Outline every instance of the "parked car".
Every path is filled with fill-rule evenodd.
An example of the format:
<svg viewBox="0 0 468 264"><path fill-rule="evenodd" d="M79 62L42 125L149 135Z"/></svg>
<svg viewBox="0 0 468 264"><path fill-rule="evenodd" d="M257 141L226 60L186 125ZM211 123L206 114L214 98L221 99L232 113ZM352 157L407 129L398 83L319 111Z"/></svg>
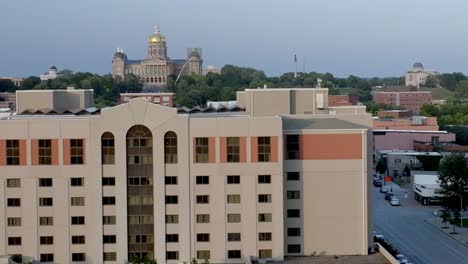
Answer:
<svg viewBox="0 0 468 264"><path fill-rule="evenodd" d="M389 192L389 189L385 186L381 186L380 191L380 193L385 193Z"/></svg>
<svg viewBox="0 0 468 264"><path fill-rule="evenodd" d="M391 197L390 200L390 204L393 206L398 206L400 205L399 200L395 197Z"/></svg>
<svg viewBox="0 0 468 264"><path fill-rule="evenodd" d="M403 254L398 254L395 257L398 261L400 264L408 264L409 262Z"/></svg>
<svg viewBox="0 0 468 264"><path fill-rule="evenodd" d="M393 197L393 193L391 192L387 192L385 195L385 200L390 200L391 197Z"/></svg>
<svg viewBox="0 0 468 264"><path fill-rule="evenodd" d="M374 181L373 183L375 187L382 187L382 182L380 181Z"/></svg>

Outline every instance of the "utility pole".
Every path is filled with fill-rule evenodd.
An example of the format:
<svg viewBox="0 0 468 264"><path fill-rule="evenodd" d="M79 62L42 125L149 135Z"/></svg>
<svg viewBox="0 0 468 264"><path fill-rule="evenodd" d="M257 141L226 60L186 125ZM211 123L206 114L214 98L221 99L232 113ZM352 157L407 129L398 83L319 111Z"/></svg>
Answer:
<svg viewBox="0 0 468 264"><path fill-rule="evenodd" d="M297 78L297 57L295 53L294 56L294 61L295 65L294 78Z"/></svg>

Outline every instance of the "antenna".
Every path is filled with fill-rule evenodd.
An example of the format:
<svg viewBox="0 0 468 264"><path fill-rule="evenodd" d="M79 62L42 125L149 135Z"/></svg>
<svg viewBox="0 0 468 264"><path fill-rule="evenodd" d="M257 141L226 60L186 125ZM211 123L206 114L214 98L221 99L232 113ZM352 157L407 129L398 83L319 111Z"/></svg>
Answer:
<svg viewBox="0 0 468 264"><path fill-rule="evenodd" d="M295 65L294 78L297 78L297 57L295 53L294 56L294 61Z"/></svg>

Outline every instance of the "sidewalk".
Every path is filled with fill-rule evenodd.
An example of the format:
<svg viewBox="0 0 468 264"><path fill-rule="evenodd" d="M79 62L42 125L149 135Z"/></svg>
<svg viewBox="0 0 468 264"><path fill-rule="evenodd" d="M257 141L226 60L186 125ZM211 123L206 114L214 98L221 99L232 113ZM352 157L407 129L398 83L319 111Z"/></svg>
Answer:
<svg viewBox="0 0 468 264"><path fill-rule="evenodd" d="M448 224L446 225L441 223L441 219L442 218L438 217L436 218L426 219L425 221L431 225L435 228L446 234L459 242L465 246L468 247L468 228L463 228L455 227L455 232L456 230L457 234L450 234L453 230L453 229L452 225ZM444 226L448 226L450 228L443 229Z"/></svg>

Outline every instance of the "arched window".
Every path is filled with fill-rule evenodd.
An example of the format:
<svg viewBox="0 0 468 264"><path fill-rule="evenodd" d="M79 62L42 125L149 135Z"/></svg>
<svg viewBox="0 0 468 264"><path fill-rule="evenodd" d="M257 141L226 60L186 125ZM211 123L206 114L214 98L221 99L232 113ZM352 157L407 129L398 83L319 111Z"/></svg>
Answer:
<svg viewBox="0 0 468 264"><path fill-rule="evenodd" d="M177 136L175 132L170 131L165 134L164 139L164 145L165 163L169 164L173 164L177 163Z"/></svg>
<svg viewBox="0 0 468 264"><path fill-rule="evenodd" d="M101 140L101 148L102 164L115 164L115 143L114 136L111 132L107 132L102 135Z"/></svg>

